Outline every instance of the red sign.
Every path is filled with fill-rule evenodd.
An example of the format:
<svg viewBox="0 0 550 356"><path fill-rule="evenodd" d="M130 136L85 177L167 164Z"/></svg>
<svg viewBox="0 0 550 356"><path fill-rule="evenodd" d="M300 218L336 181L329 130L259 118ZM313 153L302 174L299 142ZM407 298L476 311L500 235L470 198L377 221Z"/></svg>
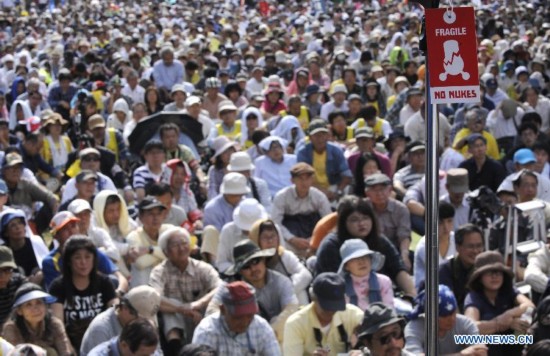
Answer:
<svg viewBox="0 0 550 356"><path fill-rule="evenodd" d="M426 9L425 13L426 19L426 36L428 47L428 55L431 102L435 104L442 103L463 103L480 101L480 92L478 71L476 27L473 7L453 7L455 8Z"/></svg>

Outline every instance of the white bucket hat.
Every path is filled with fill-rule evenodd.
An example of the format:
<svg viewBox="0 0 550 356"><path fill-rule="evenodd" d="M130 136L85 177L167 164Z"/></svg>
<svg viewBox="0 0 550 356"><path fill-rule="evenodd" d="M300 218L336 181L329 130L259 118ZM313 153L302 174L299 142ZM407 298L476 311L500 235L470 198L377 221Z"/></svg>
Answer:
<svg viewBox="0 0 550 356"><path fill-rule="evenodd" d="M252 164L252 160L247 152L236 152L231 155L230 162L227 168L230 171L236 172L249 171L253 170L255 166Z"/></svg>
<svg viewBox="0 0 550 356"><path fill-rule="evenodd" d="M257 200L252 198L242 200L233 213L233 220L236 226L240 229L246 231L250 231L255 222L262 219L266 219L268 215L265 209Z"/></svg>
<svg viewBox="0 0 550 356"><path fill-rule="evenodd" d="M239 173L232 172L225 175L222 182L220 189L220 194L227 194L242 195L250 193L250 190L247 185L247 180L245 176Z"/></svg>
<svg viewBox="0 0 550 356"><path fill-rule="evenodd" d="M225 136L219 136L214 140L213 144L213 148L215 151L215 153L213 157L214 158L220 155L228 149L232 147L235 147L236 150L237 148L235 146L238 144L234 141L231 141L230 139Z"/></svg>

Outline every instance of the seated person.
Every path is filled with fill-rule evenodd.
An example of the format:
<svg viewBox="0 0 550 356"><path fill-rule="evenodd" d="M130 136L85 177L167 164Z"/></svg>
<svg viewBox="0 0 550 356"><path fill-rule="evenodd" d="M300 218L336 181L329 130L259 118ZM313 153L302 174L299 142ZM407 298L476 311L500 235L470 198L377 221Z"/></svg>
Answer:
<svg viewBox="0 0 550 356"><path fill-rule="evenodd" d="M398 316L396 312L390 307L380 302L376 302L369 305L364 314L361 324L356 328L355 332L357 335L357 342L354 348L360 350L367 346L371 356L384 356L389 355L411 356L415 355L405 349L405 344L404 331L406 323L405 319Z"/></svg>
<svg viewBox="0 0 550 356"><path fill-rule="evenodd" d="M173 201L173 194L171 188L169 184L160 182L159 183L151 183L146 186L146 194L155 198L162 204L166 207L165 216L163 223L176 226L183 226L187 220L187 215L185 211L180 207L172 203Z"/></svg>
<svg viewBox="0 0 550 356"><path fill-rule="evenodd" d="M446 202L440 202L438 210L438 234L437 238L439 249L439 266L440 266L449 259L455 256L456 252L455 241L453 227L453 223L455 211L452 205ZM419 290L425 279L426 271L426 254L425 237L422 237L417 243L414 255L414 273L415 287Z"/></svg>
<svg viewBox="0 0 550 356"><path fill-rule="evenodd" d="M495 251L487 251L478 255L475 260L474 269L469 281L470 291L466 297L464 304L464 315L474 321L482 335L509 335L514 333L525 334L530 324L521 318L522 314L529 308L534 308L533 303L525 296L521 294L514 288L512 270L504 265L502 255ZM489 348L489 354L521 355L523 345L503 345L491 344Z"/></svg>
<svg viewBox="0 0 550 356"><path fill-rule="evenodd" d="M285 241L298 254L304 255L309 245L309 241L311 237L316 223L323 217L331 213L331 209L330 204L326 196L318 189L313 187L314 169L307 163L301 162L294 165L290 171L293 185L284 188L275 195L271 214L273 221L279 225L283 231L285 236L290 236L289 240Z"/></svg>
<svg viewBox="0 0 550 356"><path fill-rule="evenodd" d="M352 333L361 322L363 315L361 309L354 305L346 303L345 294L346 285L344 279L336 273L329 272L319 274L314 281L310 293L313 301L289 317L284 329L284 339L282 347L284 356L321 355L328 354L326 350L330 350L335 353L347 353L351 349L350 345Z"/></svg>
<svg viewBox="0 0 550 356"><path fill-rule="evenodd" d="M172 226L163 223L165 216L166 207L155 198L150 196L145 196L138 205L139 213L139 219L142 224L142 226L131 232L127 237L128 242L130 247L137 251L136 258L130 257L126 259L131 263L131 277L130 279L132 287L148 284L151 271L154 267L163 261L166 257L158 245L158 240L159 236Z"/></svg>
<svg viewBox="0 0 550 356"><path fill-rule="evenodd" d="M92 349L88 355L91 356L100 356L112 352L113 347L120 351L120 355L128 354L162 356L162 353L159 349L159 338L157 334L157 328L149 321L143 318L139 318L126 324L123 328L120 334L113 338L98 345Z"/></svg>
<svg viewBox="0 0 550 356"><path fill-rule="evenodd" d="M475 258L484 250L484 236L482 230L478 227L472 224L466 224L459 228L454 234L456 250L456 255L445 261L439 267L439 283L448 286L453 292L457 300L459 311L463 312L464 300L468 291L468 281L473 271Z"/></svg>
<svg viewBox="0 0 550 356"><path fill-rule="evenodd" d="M31 283L24 283L16 291L13 303L14 312L11 319L3 325L2 337L15 346L26 343L31 343L39 346L47 350L48 354L64 356L68 356L73 355L72 346L67 336L63 322L51 314L46 304L52 303L55 299L50 295L44 292L38 285Z"/></svg>
<svg viewBox="0 0 550 356"><path fill-rule="evenodd" d="M15 152L10 152L4 156L2 167L2 176L8 188L8 193L10 205L23 210L27 216L31 216L34 221L39 232L45 231L53 214L58 209L58 199L54 194L38 183L30 181L22 177L23 167L23 161L20 155ZM39 202L44 204L40 210L33 212L34 203Z"/></svg>
<svg viewBox="0 0 550 356"><path fill-rule="evenodd" d="M57 213L52 219L51 226L51 233L59 245L58 247L53 249L43 260L42 267L46 289L49 289L54 279L62 274L63 266L63 258L62 251L67 240L73 235L80 233L79 219L75 217L72 213L66 211ZM110 277L115 286L117 294L124 294L128 289L128 281L122 274L107 255L100 251L97 251L97 269L103 274Z"/></svg>
<svg viewBox="0 0 550 356"><path fill-rule="evenodd" d="M142 200L146 194L145 188L150 183L158 182L169 183L170 175L170 170L165 163L165 151L162 142L157 140L153 140L146 143L143 149L145 162L146 163L136 169L133 174L133 187L135 191L138 203Z"/></svg>
<svg viewBox="0 0 550 356"><path fill-rule="evenodd" d="M271 211L272 206L271 197L271 193L269 190L267 182L264 179L256 177L252 177L252 172L255 168L250 157L247 152L236 152L231 155L229 164L226 169L230 172L237 172L245 176L247 179L250 192L246 197L256 199L268 212Z"/></svg>
<svg viewBox="0 0 550 356"><path fill-rule="evenodd" d="M258 303L261 316L268 321L274 330L278 340L282 340L284 325L288 316L292 314L298 307L298 301L293 288L291 280L287 277L274 270L267 269L266 262L266 257L271 257L276 253L275 249L262 250L250 240L245 240L237 243L233 249L233 258L235 262L231 267L223 272L228 276L233 276L253 286L258 294ZM214 296L207 309L206 314L211 314L217 310L222 302L220 294L219 293Z"/></svg>
<svg viewBox="0 0 550 356"><path fill-rule="evenodd" d="M396 192L398 199L402 199L408 189L421 179L425 173L425 143L420 141L413 141L406 145L406 152L410 163L396 172L393 177L393 187Z"/></svg>
<svg viewBox="0 0 550 356"><path fill-rule="evenodd" d="M457 132L452 147L461 153L467 158L469 158L469 153L468 138L472 133L477 133L483 136L487 142L487 154L491 159L500 160L500 155L497 142L493 135L489 131L485 130L485 117L477 109L467 111L465 116L466 126Z"/></svg>
<svg viewBox="0 0 550 356"><path fill-rule="evenodd" d="M94 216L92 222L96 227L101 228L107 231L123 260L117 265L121 272L125 277L129 277L130 273L126 265L125 259L129 256L135 258L138 251L131 249L126 239L127 236L138 227L137 223L130 217L126 203L121 195L111 191L105 190L98 193L95 197L93 203L93 212Z"/></svg>
<svg viewBox="0 0 550 356"><path fill-rule="evenodd" d="M157 314L161 303L161 298L158 292L150 286L139 286L132 289L120 299L119 303L96 316L92 321L84 334L80 350L80 355L88 355L93 348L101 343L108 342L119 335L124 327L132 321L142 317L155 325ZM160 344L156 352L160 352Z"/></svg>
<svg viewBox="0 0 550 356"><path fill-rule="evenodd" d="M377 216L380 224L381 233L390 240L399 251L409 272L412 272L412 261L413 255L409 248L411 241L411 223L409 210L403 203L391 197L392 189L392 182L389 177L381 173L375 173L364 179L365 191L364 193L367 198L367 202L371 205Z"/></svg>
<svg viewBox="0 0 550 356"><path fill-rule="evenodd" d="M4 324L12 311L13 298L17 289L25 282L25 278L21 274L15 262L11 249L5 246L0 246L0 325Z"/></svg>
<svg viewBox="0 0 550 356"><path fill-rule="evenodd" d="M80 165L80 171L85 170L95 172L97 176L95 189L94 190L94 195L99 192L105 190L109 190L117 193L117 188L111 179L100 171L100 164L101 154L96 148L86 148L80 151L79 151ZM76 196L78 191L77 186L77 173L75 176L68 180L63 191L61 203L64 203L72 199Z"/></svg>
<svg viewBox="0 0 550 356"><path fill-rule="evenodd" d="M83 235L75 235L67 240L63 250L63 258L65 262L63 266L63 274L53 281L50 288L50 292L56 299L51 308L53 316L61 320L65 325L67 334L74 349L79 350L84 333L94 317L114 305L117 301L114 287L107 277L99 273L97 267L97 250L89 238Z"/></svg>
<svg viewBox="0 0 550 356"><path fill-rule="evenodd" d="M202 212L199 208L194 194L190 187L190 182L192 178L191 172L189 167L186 163L179 159L174 159L167 161L167 166L172 170L172 174L170 178L170 186L173 197L174 204L182 208L186 212L188 221L196 228L203 228L202 220L203 216Z"/></svg>
<svg viewBox="0 0 550 356"><path fill-rule="evenodd" d="M271 196L275 196L282 189L291 185L291 176L290 171L292 167L297 161L297 155L285 153L287 142L281 138L274 136L270 136L259 142L259 147L263 150L265 154L259 157L254 161L255 167L254 176L263 179L268 185Z"/></svg>
<svg viewBox="0 0 550 356"><path fill-rule="evenodd" d="M167 342L167 354L177 354L182 345L190 342L193 336L194 329L221 282L218 273L212 266L205 262L196 260L188 256L191 250L189 233L181 227L172 227L161 234L158 241L159 247L168 258L152 269L149 283L161 296L160 311L162 315L164 332ZM184 289L179 286L189 286Z"/></svg>
<svg viewBox="0 0 550 356"><path fill-rule="evenodd" d="M218 294L220 302L220 311L206 317L197 326L194 333L192 343L209 345L215 349L219 355L245 354L250 353L268 356L281 356L280 348L274 333L268 322L259 315L259 309L254 288L242 281L237 281L220 286Z"/></svg>
<svg viewBox="0 0 550 356"><path fill-rule="evenodd" d="M232 254L232 249L238 241L248 240L249 233L254 223L261 219L265 219L269 216L261 204L254 199L249 198L241 201L233 213L233 221L228 223L223 227L219 237L219 245L217 246L216 261L216 265L219 271L223 272L229 268L234 262Z"/></svg>
<svg viewBox="0 0 550 356"><path fill-rule="evenodd" d="M16 263L30 282L37 284L41 284L43 280L42 266L42 262L49 252L43 240L40 236L34 236L28 227L25 215L21 210L8 209L0 214L1 240L5 245L11 249Z"/></svg>
<svg viewBox="0 0 550 356"><path fill-rule="evenodd" d="M342 261L338 273L343 274L346 282L346 301L351 304L358 306L362 311L366 310L369 304L377 302L382 302L387 305L393 307L393 292L391 280L386 276L375 272L381 269L384 263L384 258L380 253L370 250L365 241L358 239L349 239L344 242L340 249L340 254Z"/></svg>
<svg viewBox="0 0 550 356"><path fill-rule="evenodd" d="M280 227L271 220L262 219L255 222L247 236L263 250L275 248L276 252L273 256L266 259L266 263L267 267L276 271L290 278L294 287L294 291L299 301L300 305L304 305L309 303L307 289L313 277L309 271L293 252L286 249L280 243L282 235Z"/></svg>
<svg viewBox="0 0 550 356"><path fill-rule="evenodd" d="M458 309L457 302L451 290L446 285L439 285L438 300L438 346L437 344L438 355L476 354L485 354L487 347L482 344L476 345L460 344L456 343L454 337L457 335L479 335L479 330L473 321L467 317L458 313ZM411 320L405 328L406 350L416 355L422 355L426 353L425 346L425 294L420 294L418 303L409 316Z"/></svg>
<svg viewBox="0 0 550 356"><path fill-rule="evenodd" d="M367 243L372 250L379 252L385 256L385 263L380 273L388 276L400 288L407 294L413 296L416 294L411 276L407 273L406 268L399 253L393 244L383 235L379 234L378 224L378 220L373 210L365 200L354 196L346 196L340 203L338 209L338 214L337 231L328 235L321 244L317 252L316 271L318 274L324 272L336 272L340 266L341 260L340 255L335 255L334 251L339 250L343 243L350 238L356 238L361 239Z"/></svg>

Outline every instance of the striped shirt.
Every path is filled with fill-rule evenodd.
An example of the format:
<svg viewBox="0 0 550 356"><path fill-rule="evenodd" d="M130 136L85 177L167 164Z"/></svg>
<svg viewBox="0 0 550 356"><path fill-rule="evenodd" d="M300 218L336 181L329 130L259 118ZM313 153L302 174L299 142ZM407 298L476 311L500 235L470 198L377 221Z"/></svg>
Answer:
<svg viewBox="0 0 550 356"><path fill-rule="evenodd" d="M408 165L403 168L397 171L394 176L393 179L394 181L398 181L402 183L405 188L407 189L422 179L425 173L423 172L419 172L417 173L412 171L411 165Z"/></svg>
<svg viewBox="0 0 550 356"><path fill-rule="evenodd" d="M6 287L7 288L0 289L0 325L3 325L8 318L12 310L14 300L13 299L16 291L22 284L25 281L22 275L14 271L12 276Z"/></svg>
<svg viewBox="0 0 550 356"><path fill-rule="evenodd" d="M171 170L164 163L162 166L162 172L158 175L154 174L149 168L148 163L139 167L134 171L133 178L133 188L136 189L141 188L145 188L148 184L161 182L164 183L170 183Z"/></svg>

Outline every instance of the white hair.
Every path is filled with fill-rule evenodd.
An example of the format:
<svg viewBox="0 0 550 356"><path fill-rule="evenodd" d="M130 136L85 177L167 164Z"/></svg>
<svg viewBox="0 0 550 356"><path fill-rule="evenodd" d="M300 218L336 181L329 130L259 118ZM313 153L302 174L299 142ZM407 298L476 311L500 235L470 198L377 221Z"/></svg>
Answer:
<svg viewBox="0 0 550 356"><path fill-rule="evenodd" d="M171 227L160 235L158 241L158 246L164 251L166 250L171 237L176 236L181 236L183 240L187 243L190 243L190 237L189 232L185 229L181 227L174 226L172 227Z"/></svg>

